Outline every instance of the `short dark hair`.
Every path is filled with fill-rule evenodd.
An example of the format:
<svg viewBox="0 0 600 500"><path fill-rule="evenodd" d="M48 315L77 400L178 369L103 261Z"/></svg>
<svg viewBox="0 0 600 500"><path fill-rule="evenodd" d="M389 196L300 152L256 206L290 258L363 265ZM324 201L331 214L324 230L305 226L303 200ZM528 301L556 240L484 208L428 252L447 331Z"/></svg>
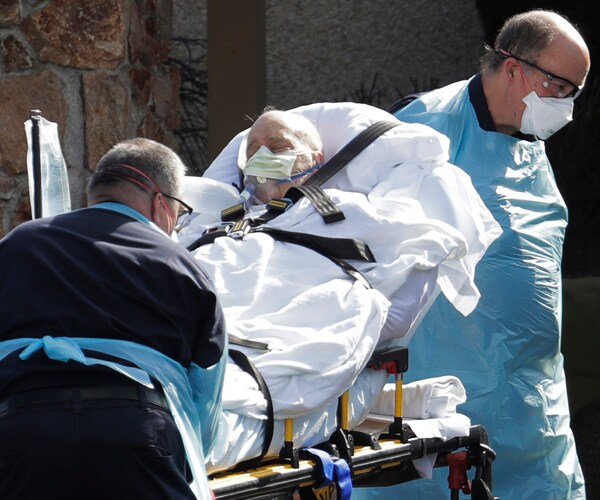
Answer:
<svg viewBox="0 0 600 500"><path fill-rule="evenodd" d="M552 11L540 9L517 14L507 19L496 37L493 47L485 46L485 53L481 60L481 69L495 70L500 67L505 58L499 51L505 52L528 60L535 61L539 52L549 46L556 38L560 32L560 28L557 24L555 18L558 14Z"/></svg>
<svg viewBox="0 0 600 500"><path fill-rule="evenodd" d="M119 166L125 165L140 171L154 182L161 192L174 196L180 196L182 187L182 181L186 168L179 156L172 150L166 146L150 139L140 138L135 138L118 143L105 154L99 161L95 172L88 185L88 193L93 193L103 188L108 188L126 181L125 176L136 180L140 189L147 188L151 190L155 189L143 175L138 174L130 168Z"/></svg>

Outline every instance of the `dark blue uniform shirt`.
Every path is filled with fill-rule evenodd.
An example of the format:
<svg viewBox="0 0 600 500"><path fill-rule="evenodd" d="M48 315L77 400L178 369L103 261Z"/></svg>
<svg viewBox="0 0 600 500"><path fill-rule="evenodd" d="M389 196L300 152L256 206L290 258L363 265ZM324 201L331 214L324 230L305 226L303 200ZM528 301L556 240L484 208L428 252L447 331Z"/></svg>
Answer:
<svg viewBox="0 0 600 500"><path fill-rule="evenodd" d="M158 350L187 367L191 361L205 368L218 361L224 348L225 328L221 309L209 278L189 252L155 228L121 213L101 208L90 208L25 223L15 229L0 241L0 340L28 337L59 336L121 339L136 342ZM41 354L23 362L14 355L0 363L0 394L42 387L85 383L106 384L119 375L101 367L86 367L74 362L65 363L48 360Z"/></svg>

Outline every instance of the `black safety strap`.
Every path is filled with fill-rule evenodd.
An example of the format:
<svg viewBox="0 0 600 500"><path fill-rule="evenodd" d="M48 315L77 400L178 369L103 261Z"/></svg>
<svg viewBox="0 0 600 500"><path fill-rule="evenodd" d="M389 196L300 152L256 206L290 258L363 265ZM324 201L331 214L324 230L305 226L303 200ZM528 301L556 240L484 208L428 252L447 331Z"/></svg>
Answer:
<svg viewBox="0 0 600 500"><path fill-rule="evenodd" d="M357 260L368 262L377 262L374 255L367 244L363 241L358 239L325 237L306 233L294 232L266 226L250 227L246 233L262 233L267 234L279 241L297 244L314 250L318 252L335 258ZM231 235L231 230L220 229L203 235L186 247L189 251L193 251L203 245L213 243L216 238Z"/></svg>
<svg viewBox="0 0 600 500"><path fill-rule="evenodd" d="M376 262L375 257L366 243L361 240L348 238L337 238L327 237L304 233L288 231L265 226L250 229L250 233L262 233L267 234L279 241L297 244L314 250L327 256L342 259L346 259L357 260L367 262Z"/></svg>
<svg viewBox="0 0 600 500"><path fill-rule="evenodd" d="M291 198L294 203L302 196L306 196L327 224L340 221L345 219L343 212L339 209L327 194L319 186L331 178L377 138L400 123L386 120L373 123L352 139L301 186L292 187L286 192L285 197Z"/></svg>
<svg viewBox="0 0 600 500"><path fill-rule="evenodd" d="M313 206L321 216L326 224L340 221L346 219L343 213L319 185L306 185L295 186L287 190L284 197L291 199L294 203L304 196L311 202Z"/></svg>
<svg viewBox="0 0 600 500"><path fill-rule="evenodd" d="M229 355L236 364L245 372L249 374L254 378L267 402L267 420L265 426L265 437L260 456L246 460L237 464L234 470L243 470L257 467L267 453L272 441L274 426L274 417L272 399L267 385L263 377L252 362L243 352L231 349L229 349Z"/></svg>
<svg viewBox="0 0 600 500"><path fill-rule="evenodd" d="M419 98L428 92L420 92L416 93L410 94L399 99L390 106L387 111L395 116L395 113L402 109L415 100Z"/></svg>
<svg viewBox="0 0 600 500"><path fill-rule="evenodd" d="M264 233L269 235L279 241L291 243L303 246L317 252L330 260L340 267L343 271L357 281L361 282L366 288L372 288L371 284L363 274L344 259L350 259L371 262L375 262L375 258L370 249L365 243L359 240L340 238L330 238L303 233L298 233L267 227L259 227L251 230L250 232Z"/></svg>
<svg viewBox="0 0 600 500"><path fill-rule="evenodd" d="M387 131L400 124L400 122L383 120L372 124L365 129L350 141L328 161L309 178L304 185L322 185L332 177L376 139Z"/></svg>
<svg viewBox="0 0 600 500"><path fill-rule="evenodd" d="M243 346L265 351L270 351L269 346L267 343L240 338L230 333L228 335L228 340L230 345L232 344L240 346Z"/></svg>
<svg viewBox="0 0 600 500"><path fill-rule="evenodd" d="M189 245L186 247L190 252L204 245L208 244L213 243L216 238L223 236L227 236L228 232L225 230L216 230L202 235Z"/></svg>
<svg viewBox="0 0 600 500"><path fill-rule="evenodd" d="M372 288L366 277L344 259L358 260L365 262L376 262L375 257L366 243L357 239L324 237L306 233L293 232L265 226L251 227L249 223L247 229L243 234L254 233L262 233L267 234L278 241L300 245L317 252L330 260L340 267L343 271L354 279L363 283L365 287ZM192 251L205 244L213 243L216 238L224 236L231 236L232 230L219 230L201 236L186 248Z"/></svg>
<svg viewBox="0 0 600 500"><path fill-rule="evenodd" d="M265 205L266 211L261 214L257 216L252 218L252 225L255 226L266 223L275 218L290 208L296 200L292 200L291 198L279 198L277 199L272 199ZM298 199L302 196L300 194L297 199Z"/></svg>

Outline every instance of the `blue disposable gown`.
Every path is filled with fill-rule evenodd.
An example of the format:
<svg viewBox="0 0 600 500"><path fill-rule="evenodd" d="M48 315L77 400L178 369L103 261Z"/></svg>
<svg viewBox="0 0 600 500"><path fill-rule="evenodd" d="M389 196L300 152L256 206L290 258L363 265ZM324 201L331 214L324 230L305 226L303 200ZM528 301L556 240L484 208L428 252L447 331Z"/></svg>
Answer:
<svg viewBox="0 0 600 500"><path fill-rule="evenodd" d="M40 339L29 338L9 340L0 342L0 361L6 356L17 350L22 350L20 357L25 362L33 352L43 349L48 358L63 362L74 361L87 365L104 365L146 386L152 386L150 376L161 384L171 412L182 437L188 462L194 478L191 487L198 500L211 500L204 460L205 452L210 450L221 413L221 393L227 356L227 349L216 364L206 369L200 367L192 363L188 369L184 369L180 364L159 352L146 346L127 341L112 339L74 338L45 336ZM84 349L106 354L134 363L134 367L119 363L96 358L85 354ZM82 491L82 499L86 495Z"/></svg>
<svg viewBox="0 0 600 500"><path fill-rule="evenodd" d="M468 401L458 409L488 430L497 458L493 467L493 492L503 500L585 498L582 475L571 430L562 356L560 352L561 318L561 262L563 241L567 220L567 210L557 187L542 141L529 141L482 129L469 95L468 82L459 82L423 95L395 114L401 121L425 123L450 137L450 161L468 173L483 200L503 229L503 233L490 247L476 270L476 283L481 293L480 302L473 313L464 318L440 295L409 344L411 365L406 378L417 379L449 374L458 376L466 387ZM413 499L448 498L447 470L439 470L432 481L419 481L393 488ZM490 114L483 99L484 113ZM369 496L377 496L378 491L371 491Z"/></svg>

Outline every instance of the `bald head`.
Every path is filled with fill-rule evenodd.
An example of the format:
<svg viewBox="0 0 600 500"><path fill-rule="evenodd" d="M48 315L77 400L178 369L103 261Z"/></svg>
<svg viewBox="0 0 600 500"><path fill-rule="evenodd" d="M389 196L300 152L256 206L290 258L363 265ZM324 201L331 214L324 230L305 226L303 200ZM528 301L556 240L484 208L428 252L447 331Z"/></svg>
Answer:
<svg viewBox="0 0 600 500"><path fill-rule="evenodd" d="M322 141L316 127L307 119L301 115L290 111L268 110L259 116L250 129L247 135L245 153L247 162L244 166L244 183L247 187L250 183L255 186L256 196L263 202L267 202L272 199L284 197L290 187L300 185L307 181L323 161ZM292 160L291 170L286 156ZM275 171L274 167L281 169ZM268 150L265 154L264 147Z"/></svg>
<svg viewBox="0 0 600 500"><path fill-rule="evenodd" d="M543 10L534 10L514 15L506 21L497 36L493 48L487 47L486 53L482 59L482 67L484 71L497 70L501 67L505 59L502 53L512 54L533 62L547 70L579 85L584 84L590 65L590 57L588 48L583 38L576 28L567 19L555 12ZM542 64L542 58L547 65Z"/></svg>
<svg viewBox="0 0 600 500"><path fill-rule="evenodd" d="M307 119L301 115L288 111L270 110L259 116L252 126L247 137L246 154L249 159L262 145L266 146L274 153L292 149L297 150L322 151L322 142L316 127Z"/></svg>
<svg viewBox="0 0 600 500"><path fill-rule="evenodd" d="M554 111L553 119L558 121L550 125L544 117L533 132L530 125L531 117L526 121L529 125L523 125L523 116L527 106L524 100L535 93L537 98L561 98L576 97L585 83L590 66L590 57L588 47L577 29L565 18L554 12L542 10L533 10L510 17L499 32L493 47L486 47L487 52L482 59L482 82L485 97L497 132L511 135L520 130L541 137L548 136L547 131L555 132L569 120L569 102L565 101L560 113ZM538 113L536 120L541 120Z"/></svg>

